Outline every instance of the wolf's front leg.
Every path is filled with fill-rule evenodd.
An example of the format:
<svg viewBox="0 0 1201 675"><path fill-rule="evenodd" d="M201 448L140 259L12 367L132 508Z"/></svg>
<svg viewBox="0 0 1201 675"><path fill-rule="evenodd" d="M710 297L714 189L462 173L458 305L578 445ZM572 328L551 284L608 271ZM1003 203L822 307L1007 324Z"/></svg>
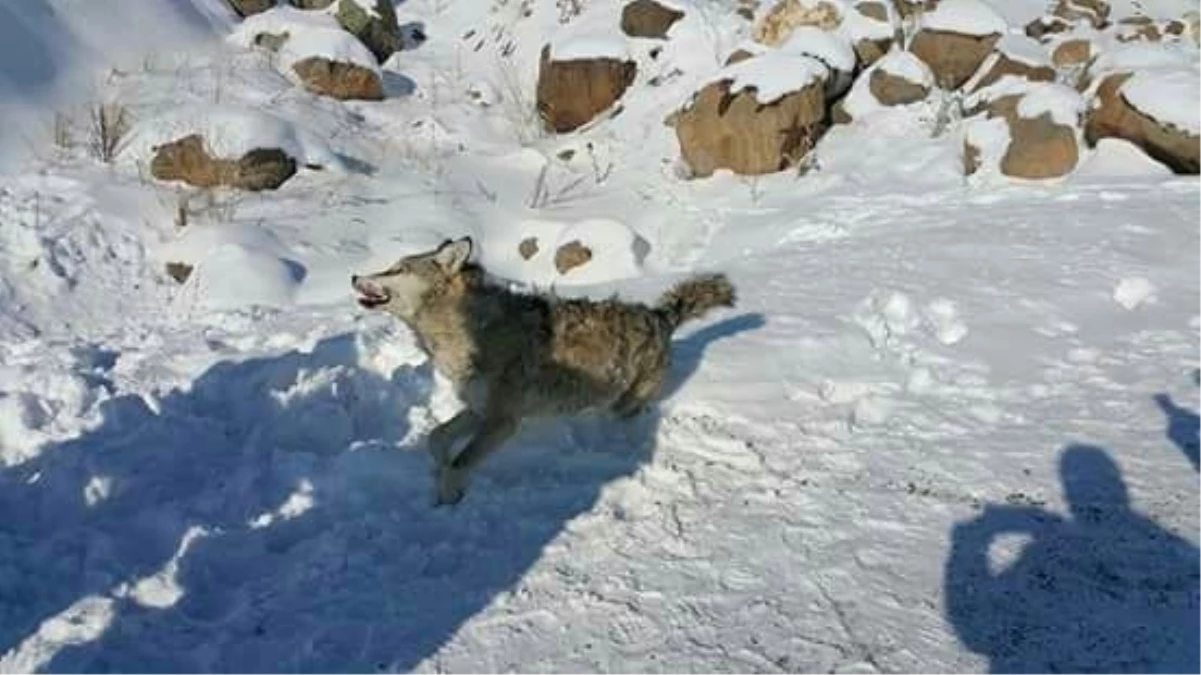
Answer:
<svg viewBox="0 0 1201 675"><path fill-rule="evenodd" d="M469 408L464 408L451 419L441 424L431 431L428 438L428 445L435 463L435 467L439 469L453 460L453 449L458 440L476 433L482 422L482 417Z"/></svg>
<svg viewBox="0 0 1201 675"><path fill-rule="evenodd" d="M484 419L477 434L470 441L463 451L447 463L439 465L437 480L437 505L454 504L460 501L465 491L470 471L482 461L489 453L497 448L516 431L519 419L515 416L506 415L499 417L489 417Z"/></svg>

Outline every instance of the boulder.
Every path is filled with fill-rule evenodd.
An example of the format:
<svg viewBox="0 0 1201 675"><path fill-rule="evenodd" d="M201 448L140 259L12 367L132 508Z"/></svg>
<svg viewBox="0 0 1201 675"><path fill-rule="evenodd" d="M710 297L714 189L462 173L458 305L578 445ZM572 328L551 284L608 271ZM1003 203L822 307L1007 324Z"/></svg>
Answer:
<svg viewBox="0 0 1201 675"><path fill-rule="evenodd" d="M239 16L244 17L263 12L273 7L276 0L228 0L229 4Z"/></svg>
<svg viewBox="0 0 1201 675"><path fill-rule="evenodd" d="M592 251L578 240L573 240L559 247L556 251L554 258L554 265L560 274L564 274L589 262L593 256Z"/></svg>
<svg viewBox="0 0 1201 675"><path fill-rule="evenodd" d="M623 8L621 18L621 29L627 36L645 38L666 39L668 31L675 22L683 18L684 13L675 9L660 4L654 0L634 0Z"/></svg>
<svg viewBox="0 0 1201 675"><path fill-rule="evenodd" d="M910 45L910 51L926 63L934 74L936 83L941 87L948 90L956 90L972 77L992 51L1001 35L995 34L981 36L969 35L953 32L923 28L914 37Z"/></svg>
<svg viewBox="0 0 1201 675"><path fill-rule="evenodd" d="M857 79L848 95L839 101L831 111L831 119L836 124L844 124L887 107L906 105L925 99L934 87L933 75L922 61L909 52L897 51L890 53L867 70Z"/></svg>
<svg viewBox="0 0 1201 675"><path fill-rule="evenodd" d="M369 11L357 0L339 0L335 14L338 23L347 31L359 39L373 54L380 63L384 62L390 55L401 48L402 37L393 5L390 0L376 0L373 8Z"/></svg>
<svg viewBox="0 0 1201 675"><path fill-rule="evenodd" d="M895 5L899 14L904 20L909 21L935 9L938 4L938 0L895 0Z"/></svg>
<svg viewBox="0 0 1201 675"><path fill-rule="evenodd" d="M1006 35L998 43L995 51L985 60L980 69L965 86L971 92L990 86L1006 76L1016 76L1029 81L1044 82L1053 82L1056 78L1056 72L1044 47L1036 41L1027 37L1015 35Z"/></svg>
<svg viewBox="0 0 1201 675"><path fill-rule="evenodd" d="M165 270L168 276L181 285L187 281L194 269L193 265L181 262L167 262L165 265Z"/></svg>
<svg viewBox="0 0 1201 675"><path fill-rule="evenodd" d="M1127 140L1141 148L1150 156L1166 165L1178 174L1197 174L1200 166L1201 140L1197 134L1156 119L1135 107L1123 92L1123 87L1138 74L1124 73L1114 73L1103 77L1096 86L1093 105L1088 115L1085 127L1085 138L1090 146L1095 146L1102 138L1115 138ZM1185 71L1181 75L1195 80L1196 74Z"/></svg>
<svg viewBox="0 0 1201 675"><path fill-rule="evenodd" d="M839 31L828 32L813 26L804 25L796 27L792 34L778 49L783 53L808 57L818 60L829 70L826 79L827 88L826 93L827 99L833 100L845 93L853 81L858 59L851 43L843 32Z"/></svg>
<svg viewBox="0 0 1201 675"><path fill-rule="evenodd" d="M198 187L207 188L225 186L254 191L277 188L297 171L297 162L282 150L275 148L256 148L235 159L213 157L208 151L202 137L197 133L154 147L154 155L150 164L151 175L160 180L179 180Z"/></svg>
<svg viewBox="0 0 1201 675"><path fill-rule="evenodd" d="M341 100L381 100L383 96L382 79L377 71L357 64L332 60L322 57L312 56L296 62L291 67L309 91Z"/></svg>
<svg viewBox="0 0 1201 675"><path fill-rule="evenodd" d="M879 0L859 0L844 19L845 29L853 44L853 48L862 67L872 65L890 51L894 44L902 44L903 36L896 13L891 5Z"/></svg>
<svg viewBox="0 0 1201 675"><path fill-rule="evenodd" d="M549 44L542 49L536 95L539 113L549 130L560 133L571 131L585 124L617 102L634 80L638 68L633 61L601 57L564 60L553 60Z"/></svg>
<svg viewBox="0 0 1201 675"><path fill-rule="evenodd" d="M881 105L888 106L904 105L925 99L929 94L931 88L920 82L915 82L903 76L884 69L874 69L869 77L869 90L873 96Z"/></svg>
<svg viewBox="0 0 1201 675"><path fill-rule="evenodd" d="M1051 36L1071 30L1072 24L1061 18L1053 16L1045 16L1036 19L1027 24L1024 30L1026 35L1034 39L1045 42Z"/></svg>
<svg viewBox="0 0 1201 675"><path fill-rule="evenodd" d="M825 0L779 0L755 28L752 36L755 41L772 47L782 45L798 26L812 26L825 31L832 31L838 28L842 20L841 12L837 4Z"/></svg>
<svg viewBox="0 0 1201 675"><path fill-rule="evenodd" d="M723 168L742 175L759 175L783 170L797 163L810 151L827 127L825 90L824 67L816 60L806 57L774 53L747 60L724 69L716 80L703 87L686 107L673 115L673 122L683 158L694 176L703 177ZM764 92L763 100L752 75L757 72L806 72L814 75L785 91Z"/></svg>
<svg viewBox="0 0 1201 675"><path fill-rule="evenodd" d="M519 242L518 251L523 260L527 260L527 261L534 257L539 251L538 241L537 237L528 237Z"/></svg>
<svg viewBox="0 0 1201 675"><path fill-rule="evenodd" d="M1078 124L1084 101L1073 89L1055 84L1037 84L1020 93L1002 95L988 102L984 119L973 123L965 140L964 158L965 172L970 175L982 167L986 156L994 156L1000 151L998 170L1005 176L1034 180L1062 177L1072 172L1080 160ZM993 128L1002 123L1008 128L1003 147L991 147L979 141L981 137L992 135L995 142L1000 136L977 133L980 128Z"/></svg>

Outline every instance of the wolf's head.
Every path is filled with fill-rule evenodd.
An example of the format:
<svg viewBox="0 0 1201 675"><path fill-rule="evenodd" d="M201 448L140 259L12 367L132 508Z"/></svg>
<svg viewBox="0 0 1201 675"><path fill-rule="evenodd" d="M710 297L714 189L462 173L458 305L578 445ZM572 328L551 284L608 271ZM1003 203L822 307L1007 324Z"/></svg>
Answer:
<svg viewBox="0 0 1201 675"><path fill-rule="evenodd" d="M351 276L352 285L358 294L358 304L369 309L379 309L393 314L402 319L411 319L418 313L427 301L431 290L445 286L459 276L470 256L473 245L469 236L456 240L446 240L435 250L402 258L385 271L365 276Z"/></svg>

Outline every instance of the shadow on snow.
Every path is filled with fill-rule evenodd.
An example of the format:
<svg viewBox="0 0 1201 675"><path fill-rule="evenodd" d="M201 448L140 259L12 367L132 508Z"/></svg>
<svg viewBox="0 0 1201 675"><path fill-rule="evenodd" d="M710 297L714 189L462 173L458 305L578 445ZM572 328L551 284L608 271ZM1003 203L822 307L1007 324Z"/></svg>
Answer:
<svg viewBox="0 0 1201 675"><path fill-rule="evenodd" d="M432 508L431 466L422 439L405 448L409 410L428 401L434 383L428 366L399 368L388 377L358 366L356 338L349 334L324 340L309 353L216 364L184 391L173 392L152 409L139 395L120 396L105 403L100 427L46 450L32 461L0 471L0 654L38 641L34 636L47 620L60 639L66 629L75 642L27 666L50 671L354 671L411 669L436 652L461 625L505 590L514 588L568 521L594 507L605 483L634 474L653 454L659 416L657 408L626 424L603 418L552 422L547 433L518 435L480 468L464 502L455 508ZM675 344L671 392L697 368L707 343L763 324L758 315L746 315L701 329ZM63 618L85 613L96 619L98 635Z"/></svg>

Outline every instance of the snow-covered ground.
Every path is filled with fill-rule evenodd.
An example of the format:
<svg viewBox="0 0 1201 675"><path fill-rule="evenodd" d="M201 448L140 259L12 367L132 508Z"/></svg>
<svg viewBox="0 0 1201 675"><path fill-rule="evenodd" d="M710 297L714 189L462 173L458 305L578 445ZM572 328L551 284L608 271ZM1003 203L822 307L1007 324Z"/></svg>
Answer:
<svg viewBox="0 0 1201 675"><path fill-rule="evenodd" d="M643 69L619 116L561 138L540 136L529 113L539 48L560 16L554 3L472 2L412 0L397 6L400 22L429 36L384 63L384 102L335 102L300 90L266 57L227 42L233 21L218 0L173 0L160 24L190 49L131 35L115 58L142 41L143 56L111 71L96 61L98 34L124 34L149 0L124 0L99 24L78 18L84 2L0 0L0 39L6 12L29 29L25 42L0 40L0 56L52 43L49 25L75 36L40 73L0 70L0 103L24 110L23 142L8 145L0 187L0 671L281 671L1196 671L1198 664L1199 183L1171 173L1122 141L1104 140L1069 179L1038 184L963 180L957 134L932 135L938 112L923 103L880 111L825 135L812 171L752 178L679 179L676 140L662 119L715 74L748 29L721 0L694 0L666 46L636 39L623 46ZM558 292L648 300L692 271L724 270L739 288L739 305L680 331L670 391L656 409L633 422L587 419L536 422L483 465L460 506L435 509L424 435L458 405L403 326L354 304L348 278L463 233L477 238L483 263L499 276ZM276 192L194 192L148 179L146 138L166 121L249 123L326 167L302 170ZM49 137L51 111L96 100L122 102L139 125L110 166L89 158L83 139L56 150ZM561 275L547 259L556 244L591 236L600 254L587 266ZM73 99L54 78L87 67L97 84ZM596 4L580 20L615 26L621 3ZM164 273L169 261L195 266L182 286ZM546 245L528 262L516 250L527 235ZM1006 21L1028 4L993 2ZM587 44L612 44L584 22ZM67 136L87 138L79 117Z"/></svg>

